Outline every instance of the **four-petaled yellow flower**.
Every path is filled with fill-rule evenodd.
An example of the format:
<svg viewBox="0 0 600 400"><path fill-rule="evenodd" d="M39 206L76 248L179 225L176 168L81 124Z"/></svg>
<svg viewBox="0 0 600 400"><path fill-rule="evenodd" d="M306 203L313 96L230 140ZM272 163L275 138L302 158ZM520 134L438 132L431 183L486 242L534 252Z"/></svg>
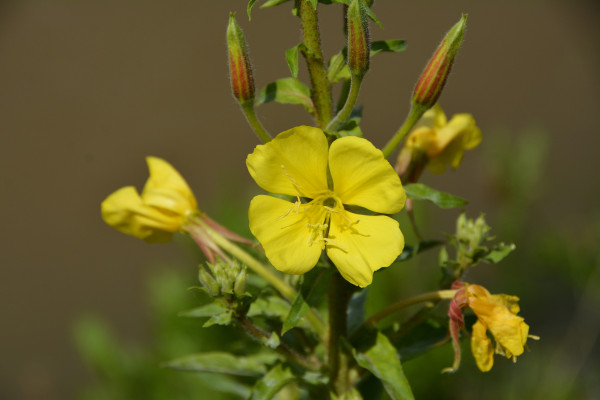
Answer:
<svg viewBox="0 0 600 400"><path fill-rule="evenodd" d="M409 135L403 148L423 152L426 157L427 166L431 172L439 174L443 173L448 165L455 169L460 165L465 151L477 147L481 141L481 131L476 125L472 115L464 113L454 115L449 122L440 106L437 104L423 114Z"/></svg>
<svg viewBox="0 0 600 400"><path fill-rule="evenodd" d="M373 215L357 214L348 210L345 205L358 206L380 214L393 214L399 212L404 206L406 195L399 178L380 151L367 140L356 137L344 137L336 140L329 146L323 131L317 128L302 126L285 131L266 144L257 146L247 159L247 166L251 175L258 185L268 192L297 197L294 203L273 196L259 195L252 199L249 210L250 229L263 246L267 257L278 270L292 274L302 274L313 268L324 250L344 278L353 284L362 287L369 285L372 281L373 272L392 263L404 248L404 240L397 221L385 215Z"/></svg>
<svg viewBox="0 0 600 400"><path fill-rule="evenodd" d="M129 186L119 189L107 197L101 204L102 217L107 224L126 234L142 239L148 242L165 242L170 240L173 233L181 230L187 219L197 212L197 202L189 186L179 173L165 160L155 157L146 157L150 175L140 195L134 186Z"/></svg>
<svg viewBox="0 0 600 400"><path fill-rule="evenodd" d="M537 336L529 335L529 326L525 323L523 318L517 315L520 309L518 304L519 298L515 296L500 294L493 295L482 286L471 284L466 289L468 306L473 310L478 319L472 327L471 349L479 369L484 372L489 371L493 365L493 352L503 355L516 361L516 357L522 354L528 337L538 340ZM488 329L496 342L495 349L487 334Z"/></svg>

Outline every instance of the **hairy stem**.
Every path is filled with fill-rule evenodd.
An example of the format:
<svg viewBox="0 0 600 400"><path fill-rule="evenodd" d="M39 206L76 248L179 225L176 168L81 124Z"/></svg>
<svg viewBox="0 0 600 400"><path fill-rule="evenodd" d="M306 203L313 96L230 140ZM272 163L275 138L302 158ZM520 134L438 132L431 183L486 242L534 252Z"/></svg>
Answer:
<svg viewBox="0 0 600 400"><path fill-rule="evenodd" d="M329 130L336 131L343 126L350 116L356 103L362 82L362 78L352 75L351 81L350 88L346 101L343 107L335 117L331 120L326 129Z"/></svg>
<svg viewBox="0 0 600 400"><path fill-rule="evenodd" d="M250 126L255 133L263 143L267 143L272 139L271 135L267 132L256 115L254 105L251 101L246 102L241 105L243 113L244 113Z"/></svg>

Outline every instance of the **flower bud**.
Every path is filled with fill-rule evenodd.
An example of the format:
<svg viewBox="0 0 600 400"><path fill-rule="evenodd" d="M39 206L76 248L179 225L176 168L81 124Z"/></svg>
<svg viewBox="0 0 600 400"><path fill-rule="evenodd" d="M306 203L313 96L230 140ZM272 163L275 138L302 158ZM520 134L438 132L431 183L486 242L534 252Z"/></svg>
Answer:
<svg viewBox="0 0 600 400"><path fill-rule="evenodd" d="M246 266L243 266L239 272L235 280L234 287L234 293L237 297L241 297L245 292L246 285L247 279L247 270Z"/></svg>
<svg viewBox="0 0 600 400"><path fill-rule="evenodd" d="M233 95L241 104L253 100L255 91L251 65L248 55L244 36L242 31L235 19L235 13L230 13L229 23L227 30L227 41L229 61L230 79Z"/></svg>
<svg viewBox="0 0 600 400"><path fill-rule="evenodd" d="M350 71L354 75L362 78L369 68L370 46L369 30L367 14L363 0L353 0L348 7L347 18L348 46L348 58L347 60Z"/></svg>
<svg viewBox="0 0 600 400"><path fill-rule="evenodd" d="M453 26L444 38L422 73L416 85L413 95L412 102L428 109L436 103L442 91L454 61L462 42L466 25L467 14L463 14L459 22Z"/></svg>
<svg viewBox="0 0 600 400"><path fill-rule="evenodd" d="M218 296L220 292L220 286L211 274L202 266L200 266L199 271L198 279L209 295L214 296ZM211 265L208 264L210 269Z"/></svg>

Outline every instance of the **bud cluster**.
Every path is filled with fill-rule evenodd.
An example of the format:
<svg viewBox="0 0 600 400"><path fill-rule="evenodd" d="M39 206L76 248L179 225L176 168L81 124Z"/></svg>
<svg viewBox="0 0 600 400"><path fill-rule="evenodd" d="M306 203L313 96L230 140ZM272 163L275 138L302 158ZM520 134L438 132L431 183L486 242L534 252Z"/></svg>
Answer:
<svg viewBox="0 0 600 400"><path fill-rule="evenodd" d="M236 260L230 262L226 262L219 259L214 263L206 263L208 270L201 266L199 269L199 280L202 285L208 294L215 297L226 295L232 295L235 297L241 297L245 292L247 276L246 266L240 266L240 263Z"/></svg>

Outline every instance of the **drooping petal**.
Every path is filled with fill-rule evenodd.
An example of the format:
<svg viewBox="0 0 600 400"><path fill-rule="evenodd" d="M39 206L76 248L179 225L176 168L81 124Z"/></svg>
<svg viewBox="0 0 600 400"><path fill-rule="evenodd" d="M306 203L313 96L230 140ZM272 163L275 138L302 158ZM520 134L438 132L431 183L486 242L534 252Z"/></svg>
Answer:
<svg viewBox="0 0 600 400"><path fill-rule="evenodd" d="M175 232L179 229L178 220L155 209L144 204L136 189L132 186L127 186L117 190L110 195L102 202L101 207L102 217L107 224L124 233L151 242L164 242L169 241L172 235L171 232Z"/></svg>
<svg viewBox="0 0 600 400"><path fill-rule="evenodd" d="M317 243L311 243L311 230L306 226L307 222L301 210L296 208L299 205L267 195L259 195L252 199L249 209L249 222L250 230L263 246L267 257L276 269L289 274L302 274L313 268L321 255L322 247Z"/></svg>
<svg viewBox="0 0 600 400"><path fill-rule="evenodd" d="M170 190L178 194L170 196L178 199L178 207L194 211L197 207L197 203L195 197L188 184L175 168L170 163L160 158L150 156L146 158L150 175L146 183L142 192L142 198L148 192L157 189L166 190Z"/></svg>
<svg viewBox="0 0 600 400"><path fill-rule="evenodd" d="M400 211L404 206L406 199L406 193L396 172L383 156L382 152L376 148L366 139L355 137L344 137L333 142L329 152L329 165L334 187L334 191L341 199L344 204L360 206L379 213L393 214Z"/></svg>
<svg viewBox="0 0 600 400"><path fill-rule="evenodd" d="M447 118L443 110L440 105L437 103L424 113L419 120L412 129L426 128L429 130L436 130L440 128L446 124Z"/></svg>
<svg viewBox="0 0 600 400"><path fill-rule="evenodd" d="M482 372L486 372L492 369L493 363L494 348L492 343L486 332L487 330L486 326L480 321L476 321L472 328L471 345L471 349L477 365Z"/></svg>
<svg viewBox="0 0 600 400"><path fill-rule="evenodd" d="M381 268L389 266L403 250L404 244L404 238L399 228L398 222L386 216L374 216L360 215L345 211L344 215L332 214L330 227L326 249L328 255L344 278L354 285L365 287L372 282L373 272Z"/></svg>
<svg viewBox="0 0 600 400"><path fill-rule="evenodd" d="M274 193L312 198L316 197L319 193L328 189L327 182L327 165L328 143L323 131L317 128L305 126L300 126L281 133L269 142L263 145L256 146L253 153L247 157L246 164L251 175L258 185L265 190Z"/></svg>

